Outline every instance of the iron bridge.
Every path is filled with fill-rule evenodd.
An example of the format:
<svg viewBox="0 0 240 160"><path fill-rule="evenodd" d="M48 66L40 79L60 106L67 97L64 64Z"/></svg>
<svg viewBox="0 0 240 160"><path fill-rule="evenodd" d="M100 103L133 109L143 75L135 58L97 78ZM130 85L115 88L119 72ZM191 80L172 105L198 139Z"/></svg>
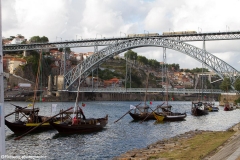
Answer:
<svg viewBox="0 0 240 160"><path fill-rule="evenodd" d="M58 42L40 43L22 44L3 45L3 52L14 51L37 50L46 49L59 48L63 48L70 47L68 48L83 47L107 46L112 45L119 43L120 41L124 41L135 38L148 38L148 36L144 37L129 37L125 36L127 37L100 38L72 40L69 40ZM189 34L169 35L161 35L155 37L169 39L183 42L196 41L204 41L225 40L236 40L240 39L240 31L236 31L232 32L217 32L203 33Z"/></svg>

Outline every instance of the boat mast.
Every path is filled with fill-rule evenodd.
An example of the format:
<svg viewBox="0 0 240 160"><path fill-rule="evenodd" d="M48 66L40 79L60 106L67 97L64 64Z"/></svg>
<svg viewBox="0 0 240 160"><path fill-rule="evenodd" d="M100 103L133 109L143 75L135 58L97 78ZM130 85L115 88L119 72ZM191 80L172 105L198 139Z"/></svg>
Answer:
<svg viewBox="0 0 240 160"><path fill-rule="evenodd" d="M0 1L0 42L1 40L0 47L0 145L0 156L5 155L6 150L5 147L5 123L4 118L5 114L4 109L4 88L3 77L4 79L3 70L3 58L2 41L2 21L1 4L1 0Z"/></svg>
<svg viewBox="0 0 240 160"><path fill-rule="evenodd" d="M147 72L147 78L146 89L144 99L144 106L146 106L146 99L148 87L148 82L149 76L149 72Z"/></svg>
<svg viewBox="0 0 240 160"><path fill-rule="evenodd" d="M80 76L78 82L78 89L75 103L74 111L75 113L75 109L77 109L76 114L78 114L78 101L80 89L81 76L82 72L82 66L81 64L80 71Z"/></svg>
<svg viewBox="0 0 240 160"><path fill-rule="evenodd" d="M34 95L32 107L34 111L34 107L36 100L37 95L39 80L40 70L41 66L40 68L41 64L42 56L42 50L41 50L38 64L38 69L36 78L35 87Z"/></svg>

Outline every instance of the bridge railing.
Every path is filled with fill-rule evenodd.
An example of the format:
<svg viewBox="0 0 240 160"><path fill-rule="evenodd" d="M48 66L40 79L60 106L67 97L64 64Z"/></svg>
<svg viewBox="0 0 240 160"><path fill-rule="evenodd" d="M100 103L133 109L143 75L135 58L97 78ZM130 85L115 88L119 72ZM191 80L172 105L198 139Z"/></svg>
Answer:
<svg viewBox="0 0 240 160"><path fill-rule="evenodd" d="M186 94L191 93L189 94L197 93L201 94L202 93L209 93L220 94L225 92L219 89L173 89L155 88L148 88L147 92L150 93L167 93L165 92L172 93ZM144 93L146 92L146 88L122 88L118 87L114 88L115 87L103 88L98 88L84 87L80 89L80 92L93 92L110 93ZM228 93L238 93L234 90L229 90ZM77 92L77 90L72 90L74 91L69 91L72 92Z"/></svg>

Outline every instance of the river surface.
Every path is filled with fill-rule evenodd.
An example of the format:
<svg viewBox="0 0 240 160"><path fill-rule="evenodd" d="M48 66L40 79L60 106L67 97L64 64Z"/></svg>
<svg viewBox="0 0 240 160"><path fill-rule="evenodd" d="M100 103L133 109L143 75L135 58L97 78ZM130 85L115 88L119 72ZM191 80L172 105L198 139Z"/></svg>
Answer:
<svg viewBox="0 0 240 160"><path fill-rule="evenodd" d="M210 112L207 116L196 117L191 115L191 102L173 101L169 103L173 106L171 111L178 112L187 112L187 116L185 121L175 122L169 122L157 123L153 120L148 121L141 123L132 121L132 118L128 114L116 123L113 123L126 113L130 109L130 105L136 105L140 102L101 101L97 102L85 102L86 105L83 110L87 118L94 117L94 118L103 117L107 114L109 115L109 120L105 130L100 132L88 134L78 134L67 136L60 136L57 131L53 130L35 134L28 134L21 139L16 141L13 139L17 136L6 127L6 154L12 156L46 156L46 159L67 160L94 160L111 159L129 150L146 147L146 146L159 140L166 139L188 131L197 129L202 130L223 131L240 122L240 108L229 112L223 111L223 107L218 107L220 108L219 112ZM36 103L34 107L40 107L40 115L51 115L51 102L46 102L44 103ZM12 112L15 107L9 103L16 104L23 107L30 103L25 102L5 102L5 114ZM74 102L52 102L57 105L57 110L64 109L74 106ZM151 106L152 109L163 102L154 102ZM14 116L8 118L8 120L14 119ZM218 105L218 101L214 104Z"/></svg>

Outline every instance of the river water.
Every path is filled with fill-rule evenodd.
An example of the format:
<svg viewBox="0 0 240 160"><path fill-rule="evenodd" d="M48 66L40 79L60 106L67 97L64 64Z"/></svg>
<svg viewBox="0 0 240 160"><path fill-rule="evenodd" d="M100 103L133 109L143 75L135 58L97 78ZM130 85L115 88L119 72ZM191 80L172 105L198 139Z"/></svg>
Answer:
<svg viewBox="0 0 240 160"><path fill-rule="evenodd" d="M168 102L173 106L172 110L176 112L187 112L187 116L185 121L175 122L169 122L157 123L153 120L148 121L141 123L132 121L131 115L126 115L116 123L113 123L127 112L131 105L136 105L140 102L131 102L127 101L123 102L117 101L116 102L111 101L85 102L86 105L83 110L87 118L94 117L104 117L107 113L109 116L109 120L105 130L100 132L88 134L78 134L67 136L60 136L56 130L34 134L29 134L19 140L15 141L14 139L16 135L6 127L6 154L10 156L46 156L46 159L53 159L60 160L64 159L71 160L83 160L95 159L99 160L106 159L111 159L129 150L146 147L146 146L159 140L166 139L188 131L197 129L202 130L222 131L240 122L240 108L229 112L223 111L223 107L220 107L219 112L210 112L207 116L196 117L191 115L191 102L181 101L182 102L176 101ZM36 103L35 107L39 107L41 115L51 115L51 103L46 102L44 103ZM11 112L15 109L10 103L16 104L24 107L30 103L25 102L5 102L5 115ZM62 109L66 109L74 105L74 102L54 102L54 104L58 104L57 110ZM154 108L158 105L163 103L159 101L153 103L150 108ZM214 104L218 105L218 101ZM11 120L11 116L7 119Z"/></svg>

